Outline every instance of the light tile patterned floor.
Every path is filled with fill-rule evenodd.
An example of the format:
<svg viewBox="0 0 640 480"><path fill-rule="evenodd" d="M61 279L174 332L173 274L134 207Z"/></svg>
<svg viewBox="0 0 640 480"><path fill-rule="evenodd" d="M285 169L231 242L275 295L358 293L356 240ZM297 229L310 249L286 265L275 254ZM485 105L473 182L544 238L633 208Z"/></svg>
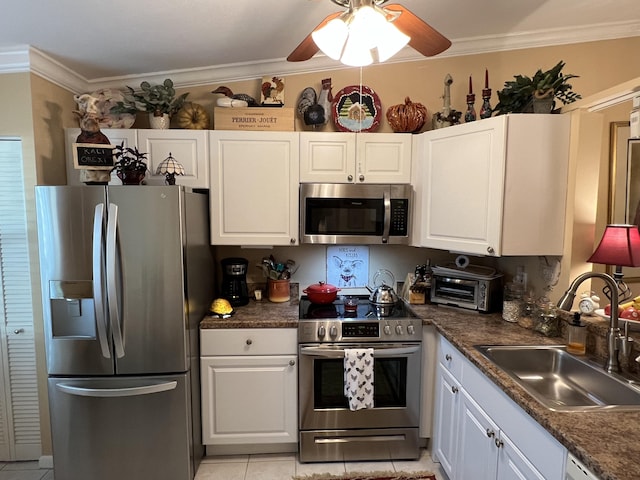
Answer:
<svg viewBox="0 0 640 480"><path fill-rule="evenodd" d="M413 461L350 462L314 463L300 463L295 454L253 455L247 455L216 457L206 457L201 464L196 476L195 480L283 480L295 475L310 475L316 473L325 473L338 474L353 471L429 471L435 473L437 480L446 480L446 476L441 471L438 464L433 462L429 451L423 450L420 459Z"/></svg>
<svg viewBox="0 0 640 480"><path fill-rule="evenodd" d="M206 457L202 462L194 480L286 480L295 475L310 475L316 473L328 473L337 474L352 471L377 471L381 470L398 471L417 471L422 470L434 472L437 480L446 480L446 476L440 470L438 464L433 464L429 451L423 449L421 458L415 461L403 461L308 463L304 464L297 461L297 454L247 455L216 457ZM54 480L53 470L39 469L38 462L14 462L6 463L0 462L0 480Z"/></svg>

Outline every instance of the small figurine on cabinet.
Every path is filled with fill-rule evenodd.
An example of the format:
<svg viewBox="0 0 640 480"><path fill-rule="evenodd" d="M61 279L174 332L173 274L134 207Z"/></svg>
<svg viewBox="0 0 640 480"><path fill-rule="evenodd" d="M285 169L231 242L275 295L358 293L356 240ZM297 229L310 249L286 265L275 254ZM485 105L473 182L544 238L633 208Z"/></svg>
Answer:
<svg viewBox="0 0 640 480"><path fill-rule="evenodd" d="M95 113L90 113L74 110L74 114L79 118L79 124L81 132L76 139L76 143L81 144L91 144L108 145L111 143L107 136L100 131L100 121L99 116ZM80 181L88 185L102 184L103 185L108 183L110 179L110 170L100 169L85 169L80 169Z"/></svg>
<svg viewBox="0 0 640 480"><path fill-rule="evenodd" d="M442 128L460 123L461 112L451 108L450 87L453 82L453 78L450 74L446 74L444 81L443 108L441 112L437 112L433 117L433 129Z"/></svg>

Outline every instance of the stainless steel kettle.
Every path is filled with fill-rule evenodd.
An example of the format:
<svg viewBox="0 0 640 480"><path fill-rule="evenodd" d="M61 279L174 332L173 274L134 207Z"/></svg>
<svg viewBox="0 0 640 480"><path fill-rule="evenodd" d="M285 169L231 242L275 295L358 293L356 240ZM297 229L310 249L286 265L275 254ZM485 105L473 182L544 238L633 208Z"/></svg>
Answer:
<svg viewBox="0 0 640 480"><path fill-rule="evenodd" d="M373 281L375 289L368 286L366 287L370 292L369 300L374 308L376 314L380 316L388 316L392 314L396 304L398 301L398 297L392 286L388 285L387 282L392 285L395 284L395 278L389 270L381 269L376 272Z"/></svg>

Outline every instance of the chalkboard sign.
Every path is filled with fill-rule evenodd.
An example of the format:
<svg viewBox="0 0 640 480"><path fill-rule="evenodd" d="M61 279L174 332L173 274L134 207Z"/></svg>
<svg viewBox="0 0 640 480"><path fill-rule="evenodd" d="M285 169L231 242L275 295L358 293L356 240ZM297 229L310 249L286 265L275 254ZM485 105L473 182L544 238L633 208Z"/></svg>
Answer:
<svg viewBox="0 0 640 480"><path fill-rule="evenodd" d="M115 145L103 144L73 143L73 148L74 169L81 169L104 170L111 170L114 166L115 162L114 153Z"/></svg>

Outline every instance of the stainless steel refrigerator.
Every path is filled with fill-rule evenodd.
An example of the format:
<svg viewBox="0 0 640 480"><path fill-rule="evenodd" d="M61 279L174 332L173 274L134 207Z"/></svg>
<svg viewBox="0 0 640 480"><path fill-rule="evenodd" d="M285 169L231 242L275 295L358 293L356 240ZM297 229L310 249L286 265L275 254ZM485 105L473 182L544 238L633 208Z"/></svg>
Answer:
<svg viewBox="0 0 640 480"><path fill-rule="evenodd" d="M205 194L189 192L178 186L109 186L36 187L36 196L43 299L49 402L52 433L55 480L141 480L191 480L203 455L200 420L198 325L208 309L213 293L214 265L209 241L208 202Z"/></svg>

